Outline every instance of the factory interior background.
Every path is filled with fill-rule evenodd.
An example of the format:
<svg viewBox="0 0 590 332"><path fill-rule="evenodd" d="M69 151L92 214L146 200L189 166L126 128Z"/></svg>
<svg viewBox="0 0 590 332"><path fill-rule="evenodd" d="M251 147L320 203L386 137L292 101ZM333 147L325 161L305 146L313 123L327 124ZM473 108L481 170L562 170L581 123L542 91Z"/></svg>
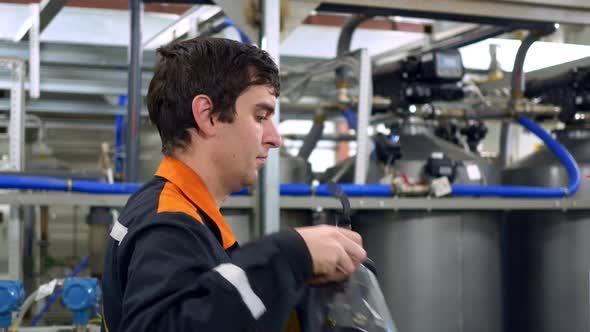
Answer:
<svg viewBox="0 0 590 332"><path fill-rule="evenodd" d="M0 0L0 319L0 331L100 331L100 277L110 227L137 184L150 180L162 158L160 136L148 118L145 99L156 59L156 49L171 42L202 36L216 36L256 45L268 51L280 66L281 93L275 118L284 144L271 155L258 185L231 196L220 209L241 243L283 228L336 222L349 213L352 229L360 233L374 266L376 298L391 318L391 324L359 320L343 321L359 331L440 332L590 332L590 178L590 80L590 3L586 0L451 0L447 1L249 0L153 1L85 0ZM82 308L74 309L67 302L68 287L86 287L91 297ZM336 182L349 198L349 212L325 185ZM73 320L83 310L87 319ZM350 317L360 314L347 307Z"/></svg>

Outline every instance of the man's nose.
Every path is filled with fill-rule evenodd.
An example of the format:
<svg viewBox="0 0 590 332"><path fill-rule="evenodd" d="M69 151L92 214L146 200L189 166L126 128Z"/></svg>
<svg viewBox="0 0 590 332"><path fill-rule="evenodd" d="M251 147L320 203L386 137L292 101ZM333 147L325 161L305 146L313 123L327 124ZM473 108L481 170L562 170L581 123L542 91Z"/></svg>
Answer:
<svg viewBox="0 0 590 332"><path fill-rule="evenodd" d="M268 124L265 129L265 134L263 138L263 144L268 144L272 148L276 148L280 147L282 143L282 139L280 135L277 127L274 122L273 120L267 122Z"/></svg>

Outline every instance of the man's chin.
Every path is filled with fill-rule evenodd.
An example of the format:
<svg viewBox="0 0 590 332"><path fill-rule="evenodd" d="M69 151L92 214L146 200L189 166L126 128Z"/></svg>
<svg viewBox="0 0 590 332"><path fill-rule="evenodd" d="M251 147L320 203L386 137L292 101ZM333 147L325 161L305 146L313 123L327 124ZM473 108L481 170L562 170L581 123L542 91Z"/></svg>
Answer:
<svg viewBox="0 0 590 332"><path fill-rule="evenodd" d="M257 187L258 183L258 172L255 172L257 173L253 176L243 179L243 181L241 183L241 188L240 190L244 188L253 188Z"/></svg>

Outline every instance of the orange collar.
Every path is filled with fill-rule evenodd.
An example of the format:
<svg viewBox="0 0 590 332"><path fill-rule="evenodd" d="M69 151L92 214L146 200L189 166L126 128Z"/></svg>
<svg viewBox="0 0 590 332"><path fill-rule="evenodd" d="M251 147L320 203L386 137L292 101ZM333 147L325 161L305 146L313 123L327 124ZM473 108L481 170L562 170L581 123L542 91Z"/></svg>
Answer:
<svg viewBox="0 0 590 332"><path fill-rule="evenodd" d="M174 158L165 156L162 161L155 175L166 179L180 189L192 203L202 211L216 224L220 231L224 249L231 247L236 241L231 229L221 214L219 208L199 175L182 162Z"/></svg>

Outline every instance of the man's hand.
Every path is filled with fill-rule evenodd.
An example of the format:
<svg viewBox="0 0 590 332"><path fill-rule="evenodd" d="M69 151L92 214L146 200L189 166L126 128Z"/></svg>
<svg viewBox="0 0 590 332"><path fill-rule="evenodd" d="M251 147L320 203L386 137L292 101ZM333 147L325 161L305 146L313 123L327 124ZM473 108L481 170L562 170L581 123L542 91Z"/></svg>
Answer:
<svg viewBox="0 0 590 332"><path fill-rule="evenodd" d="M313 266L314 277L311 283L322 283L342 280L356 270L360 264L366 257L366 252L362 247L362 239L359 234L350 230L327 225L320 225L318 226L304 227L295 229L303 238L311 255Z"/></svg>

